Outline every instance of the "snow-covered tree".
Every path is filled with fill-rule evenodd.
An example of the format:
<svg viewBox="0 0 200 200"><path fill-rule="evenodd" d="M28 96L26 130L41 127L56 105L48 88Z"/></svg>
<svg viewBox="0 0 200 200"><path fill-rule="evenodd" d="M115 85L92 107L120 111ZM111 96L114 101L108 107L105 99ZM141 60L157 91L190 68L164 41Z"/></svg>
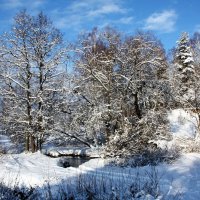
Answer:
<svg viewBox="0 0 200 200"><path fill-rule="evenodd" d="M173 87L174 94L176 105L180 108L182 108L188 112L192 113L192 116L196 118L196 138L199 138L200 130L200 97L199 99L200 93L200 67L199 63L200 49L200 39L198 33L194 34L193 38L191 40L186 32L181 35L181 36L175 51L174 59L173 63L175 68L172 87Z"/></svg>
<svg viewBox="0 0 200 200"><path fill-rule="evenodd" d="M176 73L175 73L177 97L179 102L182 102L182 106L184 103L184 107L187 107L191 105L195 98L195 68L193 55L192 50L190 46L190 42L189 35L185 32L183 32L178 42L178 44L175 53L175 59L174 64L175 62Z"/></svg>
<svg viewBox="0 0 200 200"><path fill-rule="evenodd" d="M0 54L1 77L4 81L1 88L1 92L3 96L5 107L4 123L9 124L7 128L17 135L25 138L26 144L26 150L30 150L33 152L40 148L45 136L45 134L50 133L55 124L53 117L59 106L58 96L62 89L62 80L63 82L61 66L67 57L66 54L66 50L62 45L62 34L53 26L51 21L43 13L39 13L36 17L32 16L23 11L16 15L13 27L11 32L6 34L1 37Z"/></svg>
<svg viewBox="0 0 200 200"><path fill-rule="evenodd" d="M119 105L116 104L119 100L117 96L119 94L115 90L116 81L114 76L117 65L115 62L115 57L117 54L117 46L119 43L120 37L118 33L113 29L107 28L104 32L100 32L95 28L91 33L83 35L80 39L79 44L76 48L75 67L76 72L77 80L75 84L74 93L83 101L79 106L81 113L78 115L77 122L84 126L85 131L84 131L88 138L92 139L95 144L98 144L109 140L109 136L115 131L117 116L120 114Z"/></svg>
<svg viewBox="0 0 200 200"><path fill-rule="evenodd" d="M120 51L119 63L121 69L119 70L120 76L118 80L119 87L123 101L121 103L122 112L124 120L123 127L123 134L114 137L111 141L113 144L111 149L115 149L116 146L126 155L133 153L139 153L147 150L151 139L155 139L162 135L164 136L167 132L166 110L170 99L170 91L167 76L167 69L168 65L166 61L165 54L161 44L154 36L148 33L143 33L139 32L134 36L126 39Z"/></svg>
<svg viewBox="0 0 200 200"><path fill-rule="evenodd" d="M85 103L78 105L83 107L81 111L83 118L78 118L84 129L86 135L89 135L98 142L101 140L108 151L113 151L114 154L123 155L130 153L137 153L144 150L148 144L149 140L157 137L164 130L165 122L163 108L167 108L167 95L165 95L168 88L166 77L166 73L167 63L165 58L165 54L161 45L152 35L145 33L139 33L132 37L126 39L118 32L110 28L107 28L102 31L95 30L91 33L83 36L79 42L76 51L75 67L77 74L78 80L75 84L76 86L74 90Z"/></svg>

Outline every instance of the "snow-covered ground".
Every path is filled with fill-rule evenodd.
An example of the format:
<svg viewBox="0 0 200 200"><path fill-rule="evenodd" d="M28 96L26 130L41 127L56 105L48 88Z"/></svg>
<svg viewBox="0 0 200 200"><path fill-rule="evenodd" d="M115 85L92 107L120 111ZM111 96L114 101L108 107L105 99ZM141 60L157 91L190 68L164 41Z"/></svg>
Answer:
<svg viewBox="0 0 200 200"><path fill-rule="evenodd" d="M140 178L144 180L148 178L150 173L157 171L158 178L162 193L165 195L165 199L169 199L180 193L183 200L196 200L200 198L200 154L196 153L185 153L177 160L172 164L159 164L152 172L152 167L148 166L137 168L132 168L128 167L122 168L107 165L108 161L101 158L95 158L84 163L77 168L72 167L64 168L58 166L58 160L61 158L51 158L38 152L36 153L7 154L0 156L0 178L6 185L11 186L17 183L21 185L36 187L37 186L41 187L48 182L50 185L54 186L65 181L74 180L81 175L87 176L92 176L99 180L103 177L107 180L111 180L117 183L119 187L126 184L133 183L137 177L138 172L140 177ZM172 130L175 134L192 137L195 133L194 124L191 117L179 110L174 110L169 115ZM3 148L11 147L12 145L8 137L0 135L0 143ZM80 154L85 151L76 150L75 153ZM66 153L64 148L60 153ZM51 152L57 153L57 150ZM68 149L67 152L71 152Z"/></svg>
<svg viewBox="0 0 200 200"><path fill-rule="evenodd" d="M32 154L27 154L23 153L21 154L5 155L1 157L0 162L0 177L6 184L11 185L16 183L23 184L27 186L41 186L47 182L48 182L52 185L58 184L64 180L72 179L77 177L78 175L83 174L94 175L98 178L104 176L109 179L116 180L120 180L120 178L130 183L133 182L138 172L140 173L140 177L146 179L146 172L151 172L152 168L149 166L138 168L123 168L108 166L106 165L107 161L100 158L96 159L92 159L76 168L71 167L67 168L62 168L57 165L58 158L51 158L41 154L39 152ZM162 164L156 167L158 173L161 189L164 194L170 195L174 195L180 192L183 196L183 199L191 200L194 199L199 199L200 195L200 154L192 153L188 154L185 154L173 164Z"/></svg>

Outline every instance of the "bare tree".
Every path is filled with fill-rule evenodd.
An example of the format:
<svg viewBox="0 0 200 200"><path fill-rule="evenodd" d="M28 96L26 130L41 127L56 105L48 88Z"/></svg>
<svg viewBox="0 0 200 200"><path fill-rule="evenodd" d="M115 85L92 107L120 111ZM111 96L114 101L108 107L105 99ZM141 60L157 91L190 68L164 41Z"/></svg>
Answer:
<svg viewBox="0 0 200 200"><path fill-rule="evenodd" d="M99 138L103 138L102 142L110 149L115 149L114 146L122 153L125 148L130 152L136 152L144 149L150 139L155 138L161 131L166 123L165 119L160 117L163 109L167 107L167 96L163 94L169 89L166 71L168 65L167 64L164 51L160 43L152 35L145 33L139 33L132 37L126 39L118 32L108 27L100 33L96 28L90 33L81 38L80 45L76 48L77 56L75 62L78 80L74 92L84 99L85 104L81 104L85 114L82 119L78 118L85 129L85 134L92 134L98 143Z"/></svg>
<svg viewBox="0 0 200 200"><path fill-rule="evenodd" d="M117 74L118 80L118 90L121 94L121 101L120 105L123 118L121 125L122 133L117 136L112 137L111 143L114 143L113 147L117 146L125 154L138 153L148 148L150 140L158 138L160 136L166 136L168 132L167 127L166 113L168 105L169 107L168 101L170 98L170 93L169 82L167 76L167 71L168 65L163 48L159 41L150 33L143 33L139 32L135 36L127 38L120 49L117 57L119 69Z"/></svg>
<svg viewBox="0 0 200 200"><path fill-rule="evenodd" d="M4 84L1 89L6 106L7 117L5 119L4 123L8 123L13 124L9 127L26 139L26 149L27 151L31 150L33 152L40 148L45 134L50 132L55 123L52 117L58 106L57 96L62 91L62 70L61 66L67 57L66 54L66 49L62 45L62 34L53 26L51 21L42 13L40 13L35 17L28 15L25 10L16 15L14 25L11 32L5 35L1 38L0 53L0 64L3 72L2 72L1 76L4 80Z"/></svg>

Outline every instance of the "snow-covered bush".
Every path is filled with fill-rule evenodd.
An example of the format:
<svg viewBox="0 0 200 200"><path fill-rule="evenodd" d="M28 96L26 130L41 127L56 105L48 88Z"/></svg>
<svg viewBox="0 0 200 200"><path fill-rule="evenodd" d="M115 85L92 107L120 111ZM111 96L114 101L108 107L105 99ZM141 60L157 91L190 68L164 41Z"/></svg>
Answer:
<svg viewBox="0 0 200 200"><path fill-rule="evenodd" d="M158 165L158 164L163 162L167 163L171 163L175 161L181 154L181 152L179 148L163 149L156 147L155 148L155 144L150 144L152 145L152 149L142 153L143 154L138 154L131 157L122 157L124 158L117 157L111 158L109 164L111 165L125 167L129 166L130 167L137 167L149 165L154 166Z"/></svg>
<svg viewBox="0 0 200 200"><path fill-rule="evenodd" d="M122 132L118 132L115 134L110 136L109 142L106 147L105 150L105 155L109 157L113 157L118 156L122 158L128 158L133 157L139 155L143 155L143 160L146 155L148 161L150 157L157 159L156 158L156 156L158 156L158 151L160 154L160 150L159 147L158 149L156 144L151 143L150 141L153 140L159 139L160 136L168 140L170 139L170 134L168 134L168 123L165 115L158 112L150 111L141 119L136 121L138 122L134 125L132 125L127 119L124 123L124 129L120 131ZM160 159L158 157L157 161Z"/></svg>

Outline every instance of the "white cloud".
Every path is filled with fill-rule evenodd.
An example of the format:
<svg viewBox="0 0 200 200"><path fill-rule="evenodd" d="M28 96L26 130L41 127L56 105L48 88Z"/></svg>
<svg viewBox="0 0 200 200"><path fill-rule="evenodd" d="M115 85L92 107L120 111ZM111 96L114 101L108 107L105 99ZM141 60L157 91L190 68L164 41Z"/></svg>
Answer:
<svg viewBox="0 0 200 200"><path fill-rule="evenodd" d="M177 15L175 11L173 10L165 10L165 11L158 13L154 13L148 17L145 21L145 25L144 28L148 30L152 30L159 31L165 33L173 32L175 30L175 26L177 18Z"/></svg>
<svg viewBox="0 0 200 200"><path fill-rule="evenodd" d="M100 28L104 28L104 27L108 26L112 25L110 26L125 25L131 25L133 22L134 18L132 17L122 17L122 18L114 20L106 20L103 24L99 25Z"/></svg>
<svg viewBox="0 0 200 200"><path fill-rule="evenodd" d="M88 12L88 16L94 16L92 17L96 16L108 14L115 13L125 13L125 9L121 8L119 5L113 4L106 4L108 5L103 5L103 6L98 8L94 10L92 10Z"/></svg>
<svg viewBox="0 0 200 200"><path fill-rule="evenodd" d="M132 23L134 18L132 17L124 17L120 18L117 22L123 24L127 24L127 25Z"/></svg>
<svg viewBox="0 0 200 200"><path fill-rule="evenodd" d="M87 8L93 6L94 1L93 3L89 1L87 2L86 0L85 2L81 1L75 1L70 5L68 5L67 9L71 12L73 13L83 11L86 9L87 11Z"/></svg>
<svg viewBox="0 0 200 200"><path fill-rule="evenodd" d="M61 29L73 29L79 30L84 29L85 25L89 26L93 24L96 26L101 26L104 24L122 24L126 25L132 22L133 18L129 16L129 9L125 8L123 0L87 0L83 1L75 0L64 8L62 8L56 9L49 13L55 20L54 21L56 26ZM117 14L115 19L111 19L108 15L111 14ZM96 20L98 17L98 23Z"/></svg>

